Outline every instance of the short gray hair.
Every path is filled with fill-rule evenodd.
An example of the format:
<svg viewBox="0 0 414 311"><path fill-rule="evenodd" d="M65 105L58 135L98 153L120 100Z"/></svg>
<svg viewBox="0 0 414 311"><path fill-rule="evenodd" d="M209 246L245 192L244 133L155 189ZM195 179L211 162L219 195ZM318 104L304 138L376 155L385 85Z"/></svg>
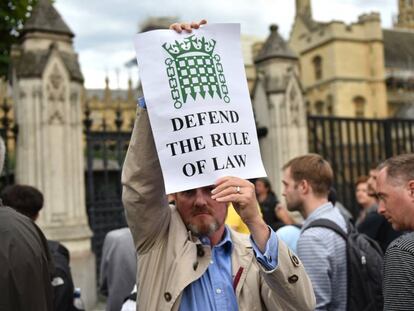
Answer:
<svg viewBox="0 0 414 311"><path fill-rule="evenodd" d="M387 176L387 182L388 182L394 185L400 185L414 179L414 152L409 154L403 154L392 157L386 160L378 166L378 170L382 170L382 169L386 168Z"/></svg>

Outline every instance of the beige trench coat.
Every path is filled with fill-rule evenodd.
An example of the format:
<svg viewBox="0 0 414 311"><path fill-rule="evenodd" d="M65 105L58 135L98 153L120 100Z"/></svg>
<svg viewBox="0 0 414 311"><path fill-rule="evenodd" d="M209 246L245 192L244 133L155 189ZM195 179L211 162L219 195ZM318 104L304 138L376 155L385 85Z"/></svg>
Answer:
<svg viewBox="0 0 414 311"><path fill-rule="evenodd" d="M209 246L202 245L198 238L189 234L176 208L168 206L160 167L146 110L139 109L130 144L124 165L122 178L123 188L123 203L126 210L127 220L133 236L138 255L138 264L137 281L138 285L137 310L156 311L178 310L184 288L204 274L210 262L211 250ZM272 271L265 271L256 260L248 236L231 231L231 238L233 242L232 265L233 278L242 266L243 270L236 289L236 295L240 311L269 310L313 310L315 306L315 299L311 283L298 257L292 253L280 239L278 245L278 267Z"/></svg>

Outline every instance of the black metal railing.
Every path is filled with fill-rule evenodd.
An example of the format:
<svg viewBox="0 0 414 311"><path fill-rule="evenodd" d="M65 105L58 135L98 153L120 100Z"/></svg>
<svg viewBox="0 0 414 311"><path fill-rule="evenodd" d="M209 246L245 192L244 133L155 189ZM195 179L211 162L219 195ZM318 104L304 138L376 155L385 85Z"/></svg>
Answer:
<svg viewBox="0 0 414 311"><path fill-rule="evenodd" d="M339 200L351 211L354 216L358 214L358 209L355 199L354 184L358 177L362 175L368 175L370 168L389 157L399 154L413 152L414 150L414 120L408 119L375 119L308 116L308 135L310 152L319 153L330 162L335 174L335 187L337 191Z"/></svg>
<svg viewBox="0 0 414 311"><path fill-rule="evenodd" d="M6 153L5 157L3 170L0 175L0 189L4 189L5 186L15 183L14 182L16 158L17 138L18 128L16 123L10 115L11 107L6 98L4 98L3 102L0 106L1 117L0 120L0 135L4 141Z"/></svg>
<svg viewBox="0 0 414 311"><path fill-rule="evenodd" d="M107 123L104 118L99 129L92 129L94 124L91 118L91 112L88 107L85 112L84 129L86 144L86 174L85 178L86 188L86 202L89 224L93 232L92 244L92 248L96 256L97 277L99 274L99 270L101 258L103 242L106 235L109 231L127 226L122 203L121 196L122 192L121 181L121 174L123 162L129 143L131 132L126 132L121 130L123 122L121 112L118 108L116 112L115 125L115 130L108 129Z"/></svg>

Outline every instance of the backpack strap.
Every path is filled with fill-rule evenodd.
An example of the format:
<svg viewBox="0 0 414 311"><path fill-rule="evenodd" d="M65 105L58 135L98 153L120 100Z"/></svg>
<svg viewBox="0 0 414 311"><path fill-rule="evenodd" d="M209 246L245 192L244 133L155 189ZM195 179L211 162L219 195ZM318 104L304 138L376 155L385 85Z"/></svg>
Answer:
<svg viewBox="0 0 414 311"><path fill-rule="evenodd" d="M291 226L293 226L299 229L303 228L302 227L302 224L294 223L296 224L291 224Z"/></svg>
<svg viewBox="0 0 414 311"><path fill-rule="evenodd" d="M338 225L334 222L328 219L324 219L320 218L322 219L317 219L313 221L307 226L303 229L304 231L310 228L317 227L322 227L330 229L335 232L339 235L346 241L347 241L348 237L347 233Z"/></svg>

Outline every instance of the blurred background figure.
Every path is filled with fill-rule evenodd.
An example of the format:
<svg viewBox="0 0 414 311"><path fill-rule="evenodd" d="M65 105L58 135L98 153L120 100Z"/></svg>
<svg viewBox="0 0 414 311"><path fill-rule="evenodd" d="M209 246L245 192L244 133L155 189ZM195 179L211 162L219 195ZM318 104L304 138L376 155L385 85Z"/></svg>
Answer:
<svg viewBox="0 0 414 311"><path fill-rule="evenodd" d="M356 226L359 226L365 219L367 214L372 210L376 211L377 206L376 205L376 201L374 197L369 195L368 190L368 176L360 176L355 184L355 192L356 200L360 208L360 211L356 221Z"/></svg>
<svg viewBox="0 0 414 311"><path fill-rule="evenodd" d="M225 224L232 228L234 230L240 233L245 234L250 234L250 232L247 226L242 220L240 216L236 211L232 203L228 203L228 211L227 216L225 222ZM261 215L262 216L260 208L260 206L257 207Z"/></svg>
<svg viewBox="0 0 414 311"><path fill-rule="evenodd" d="M104 241L102 253L102 259L100 269L100 292L107 297L106 311L117 311L121 310L124 300L127 299L134 287L136 279L137 258L132 236L130 229L127 227L108 232Z"/></svg>
<svg viewBox="0 0 414 311"><path fill-rule="evenodd" d="M127 298L123 304L122 307L121 311L136 311L136 306L137 306L136 302L137 298L137 286L135 285L131 293Z"/></svg>
<svg viewBox="0 0 414 311"><path fill-rule="evenodd" d="M41 311L50 311L54 310L53 306L51 281L54 268L46 240L43 234L33 221L10 207L5 206L0 202L0 303L0 309L5 310L22 311L26 310ZM3 166L5 157L5 146L2 138L0 138L0 174L3 170Z"/></svg>
<svg viewBox="0 0 414 311"><path fill-rule="evenodd" d="M285 205L278 203L274 209L276 217L282 221L283 225L276 232L278 237L286 243L288 247L296 253L296 247L300 234L301 224L296 224L290 215Z"/></svg>
<svg viewBox="0 0 414 311"><path fill-rule="evenodd" d="M279 202L278 198L272 190L270 182L267 178L260 178L256 180L255 184L257 199L260 205L261 212L263 216L264 221L275 231L285 224L276 216L275 209Z"/></svg>
<svg viewBox="0 0 414 311"><path fill-rule="evenodd" d="M365 216L363 220L361 220L357 227L358 231L365 234L378 242L382 249L384 253L390 243L402 234L402 232L396 231L392 228L391 224L387 221L385 217L377 212L378 208L378 202L376 192L376 182L378 171L375 164L373 164L369 172L369 176L367 182L367 187L368 195L374 199L374 205L368 209Z"/></svg>
<svg viewBox="0 0 414 311"><path fill-rule="evenodd" d="M332 203L336 208L338 208L341 214L345 219L348 223L349 222L353 223L353 217L352 215L341 202L337 200L337 192L335 188L333 187L331 187L328 194L328 201Z"/></svg>
<svg viewBox="0 0 414 311"><path fill-rule="evenodd" d="M290 249L294 252L297 253L297 242L300 236L301 228L302 224L292 224L290 225L286 225L280 228L276 231L278 237L285 242Z"/></svg>
<svg viewBox="0 0 414 311"><path fill-rule="evenodd" d="M74 286L69 263L70 261L70 256L67 248L57 241L47 240L47 244L55 267L51 282L53 289L53 302L54 310L63 311L70 311L77 310L74 306ZM20 213L28 217L34 222L37 220L40 211L43 207L44 200L43 195L39 190L33 187L25 185L12 185L6 187L1 193L1 198L4 205L11 207Z"/></svg>
<svg viewBox="0 0 414 311"><path fill-rule="evenodd" d="M278 203L274 209L275 217L281 221L283 225L282 226L294 224L295 222L290 215L285 205L280 203Z"/></svg>
<svg viewBox="0 0 414 311"><path fill-rule="evenodd" d="M52 297L51 275L53 272L53 264L47 246L46 239L37 226L28 218L9 207L5 206L1 206L0 211L0 293L0 309L5 310L22 311L26 310L41 311L54 311Z"/></svg>
<svg viewBox="0 0 414 311"><path fill-rule="evenodd" d="M228 210L226 219L225 223L237 232L245 234L249 234L250 232L247 226L242 220L238 213L236 211L231 203L228 206Z"/></svg>

